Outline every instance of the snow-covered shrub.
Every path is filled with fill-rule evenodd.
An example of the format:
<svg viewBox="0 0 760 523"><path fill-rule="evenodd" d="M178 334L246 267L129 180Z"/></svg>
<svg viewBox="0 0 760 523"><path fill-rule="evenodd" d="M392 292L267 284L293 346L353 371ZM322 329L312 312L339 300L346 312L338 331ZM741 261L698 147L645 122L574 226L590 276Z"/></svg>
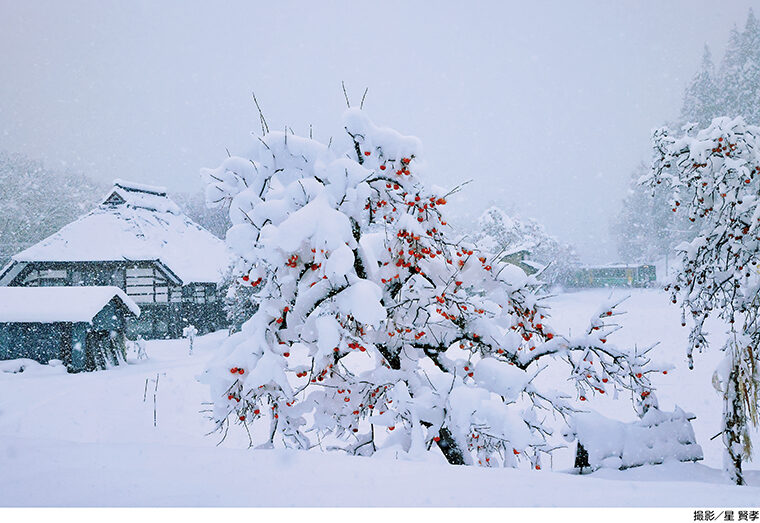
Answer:
<svg viewBox="0 0 760 523"><path fill-rule="evenodd" d="M672 212L684 212L699 230L695 238L680 245L681 269L669 286L673 303L680 302L683 326L691 322L688 350L689 366L693 366L693 352L707 347L704 329L705 320L714 312L729 324L729 335L722 349L726 354L725 363L716 375L717 386L724 396L723 440L727 450L727 470L735 482L743 484L741 463L750 457L751 446L747 430L748 421L758 424L758 363L760 343L760 210L760 127L746 125L743 119L717 118L707 128L676 137L666 128L655 131L653 138L655 155L651 174L642 181L653 189L660 185L672 191L669 206Z"/></svg>
<svg viewBox="0 0 760 523"><path fill-rule="evenodd" d="M651 371L647 356L618 349L608 342L619 303L609 303L596 312L584 335L571 340L557 334L548 323L547 311L532 289L539 283L519 269L478 252L473 245L454 242L445 216L446 190L423 184L424 164L419 140L373 124L363 112L352 108L344 115L345 142L327 145L289 133L272 132L262 136L248 157L228 157L218 168L205 170L208 202L229 203L232 225L226 241L239 258L235 269L241 282L253 289L258 310L227 342L204 374L214 401L213 415L220 430L238 423L255 435L265 431L269 443L299 448L339 448L351 453L367 455L386 449L396 455L417 456L437 447L451 464L514 465L520 460L538 467L554 424L575 411L569 395L535 386L534 379L548 364L563 365L580 401L619 388L631 389L642 412L655 403L647 373Z"/></svg>

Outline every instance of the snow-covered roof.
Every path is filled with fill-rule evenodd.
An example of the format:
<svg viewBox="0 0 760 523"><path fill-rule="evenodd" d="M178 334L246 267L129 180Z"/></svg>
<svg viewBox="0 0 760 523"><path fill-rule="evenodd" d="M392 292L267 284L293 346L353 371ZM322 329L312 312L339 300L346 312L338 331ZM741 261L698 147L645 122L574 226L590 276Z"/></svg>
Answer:
<svg viewBox="0 0 760 523"><path fill-rule="evenodd" d="M522 263L537 270L541 270L545 268L547 265L539 262L535 262L530 260L522 260Z"/></svg>
<svg viewBox="0 0 760 523"><path fill-rule="evenodd" d="M117 179L113 181L114 186L109 192L104 201L104 205L120 205L124 204L133 208L138 208L165 213L181 214L179 207L168 197L166 188L141 184Z"/></svg>
<svg viewBox="0 0 760 523"><path fill-rule="evenodd" d="M523 243L511 246L504 250L502 256L507 257L505 256L509 256L523 252L528 252L528 254L533 247L533 245L527 242Z"/></svg>
<svg viewBox="0 0 760 523"><path fill-rule="evenodd" d="M111 286L96 287L90 286L60 287L53 286L49 287L0 287L0 322L46 323L59 322L90 322L115 296L136 316L140 316L140 310L136 303L119 288Z"/></svg>
<svg viewBox="0 0 760 523"><path fill-rule="evenodd" d="M165 189L115 179L113 189L108 193L103 203L84 216L45 239L12 257L16 262L152 261L160 261L185 284L195 282L219 282L230 258L224 242L188 218L167 195Z"/></svg>

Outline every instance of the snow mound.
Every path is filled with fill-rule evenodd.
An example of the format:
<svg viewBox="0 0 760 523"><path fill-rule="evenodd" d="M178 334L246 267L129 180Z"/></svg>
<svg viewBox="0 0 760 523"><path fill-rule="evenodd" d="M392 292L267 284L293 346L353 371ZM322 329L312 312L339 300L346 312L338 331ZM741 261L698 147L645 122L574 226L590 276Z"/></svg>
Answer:
<svg viewBox="0 0 760 523"><path fill-rule="evenodd" d="M652 408L639 420L628 423L612 420L592 411L577 414L571 424L571 429L578 441L588 453L588 461L591 468L612 468L625 469L650 464L659 464L669 461L697 461L703 459L703 450L697 443L690 421L694 416L677 407L673 412L665 412Z"/></svg>
<svg viewBox="0 0 760 523"><path fill-rule="evenodd" d="M32 376L49 375L66 374L67 370L61 360L53 359L46 364L42 364L34 360L25 358L0 361L0 377L4 374L24 374L24 376Z"/></svg>

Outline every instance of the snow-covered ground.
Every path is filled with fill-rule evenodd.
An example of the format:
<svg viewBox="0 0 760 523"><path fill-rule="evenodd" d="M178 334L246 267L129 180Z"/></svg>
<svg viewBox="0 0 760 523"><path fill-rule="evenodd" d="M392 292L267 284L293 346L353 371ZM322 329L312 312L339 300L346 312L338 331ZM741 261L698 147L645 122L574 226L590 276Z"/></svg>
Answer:
<svg viewBox="0 0 760 523"><path fill-rule="evenodd" d="M567 333L570 328L584 325L599 303L610 296L630 296L620 308L628 313L620 317L623 328L614 334L613 339L617 346L636 346L643 349L655 343L661 343L650 353L655 361L670 364L675 367L665 375L659 374L652 377L661 409L672 410L676 405L697 416L692 423L699 443L703 448L705 457L702 464L721 469L723 456L721 437L712 438L721 431L722 403L720 395L712 386L712 375L724 356L720 349L725 339L725 327L718 319L706 322L710 346L704 353L696 353L694 357L694 370L689 371L685 352L688 335L688 327L680 327L680 309L671 303L668 294L660 290L650 289L618 289L612 290L596 289L561 294L552 299L553 315L551 325L560 332ZM607 416L623 420L633 420L634 415L629 402L616 401L597 395L590 406ZM749 469L760 469L759 465L748 463ZM754 441L760 441L760 436L756 431L753 435Z"/></svg>
<svg viewBox="0 0 760 523"><path fill-rule="evenodd" d="M697 356L695 371L687 370L683 351L685 336L677 312L663 292L655 290L633 290L622 321L625 328L616 335L618 344L635 343L642 347L659 340L661 359L672 362L676 369L658 378L658 395L662 408L670 409L676 404L698 416L693 425L706 457L701 464L677 463L619 471L607 470L581 477L565 472L573 464L571 451L559 452L553 461L553 470L539 471L453 467L433 461L424 463L285 450L248 450L248 437L235 430L219 445L220 435L205 436L211 427L203 412L209 391L195 379L227 333L216 333L196 339L194 355L188 356L187 340L148 342L149 360L101 372L71 375L39 366L17 375L0 370L0 506L694 506L754 506L760 505L760 472L757 465L749 464L748 487L732 487L721 474L721 442L709 439L719 431L721 403L709 380L721 354L716 350ZM609 291L589 290L557 295L552 301L555 328L561 331L582 326ZM622 394L618 399L594 398L590 406L611 417L633 419L629 403ZM720 325L713 327L715 340L720 338Z"/></svg>

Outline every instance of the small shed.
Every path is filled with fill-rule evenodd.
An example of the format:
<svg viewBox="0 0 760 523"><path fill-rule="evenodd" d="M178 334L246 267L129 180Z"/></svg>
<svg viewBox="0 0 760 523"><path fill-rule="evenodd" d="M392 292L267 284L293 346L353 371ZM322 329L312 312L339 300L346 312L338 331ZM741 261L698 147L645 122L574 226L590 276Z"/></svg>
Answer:
<svg viewBox="0 0 760 523"><path fill-rule="evenodd" d="M32 359L44 364L54 359L60 360L73 372L94 370L123 362L125 358L125 336L127 319L140 317L140 308L121 289L111 286L98 287L0 287L0 360L23 358Z"/></svg>
<svg viewBox="0 0 760 523"><path fill-rule="evenodd" d="M543 266L529 260L530 255L530 251L522 245L504 251L499 261L514 265L520 268L529 276L537 273Z"/></svg>

